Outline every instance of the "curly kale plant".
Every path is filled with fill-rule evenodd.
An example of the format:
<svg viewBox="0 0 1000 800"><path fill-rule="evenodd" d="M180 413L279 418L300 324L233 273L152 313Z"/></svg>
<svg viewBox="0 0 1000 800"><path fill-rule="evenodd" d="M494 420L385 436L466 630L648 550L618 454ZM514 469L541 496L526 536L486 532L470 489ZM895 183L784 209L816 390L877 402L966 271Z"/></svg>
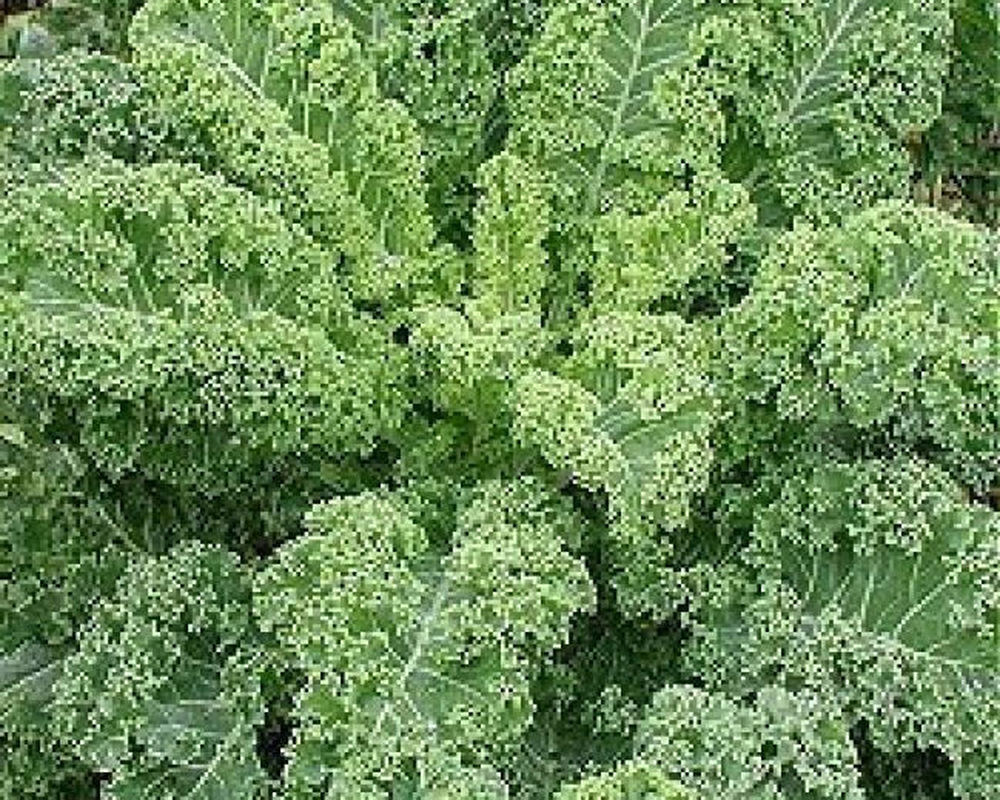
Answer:
<svg viewBox="0 0 1000 800"><path fill-rule="evenodd" d="M1 24L0 79L0 800L1000 800L1000 241L990 229L909 197L928 164L949 166L974 145L955 137L996 113L995 52L998 16L976 0L378 0L57 0Z"/></svg>

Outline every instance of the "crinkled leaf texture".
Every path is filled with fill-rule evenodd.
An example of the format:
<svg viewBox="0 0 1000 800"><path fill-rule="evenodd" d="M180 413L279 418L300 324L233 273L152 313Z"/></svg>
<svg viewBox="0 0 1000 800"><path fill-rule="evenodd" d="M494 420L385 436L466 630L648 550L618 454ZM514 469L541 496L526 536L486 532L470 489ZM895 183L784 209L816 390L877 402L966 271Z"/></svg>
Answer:
<svg viewBox="0 0 1000 800"><path fill-rule="evenodd" d="M79 157L85 152L97 149L123 159L130 158L147 148L148 129L143 129L139 106L139 88L128 65L106 55L70 53L44 60L14 60L0 64L0 132L5 128L15 131L0 151L0 186L23 184L30 165Z"/></svg>
<svg viewBox="0 0 1000 800"><path fill-rule="evenodd" d="M581 337L581 345L564 369L576 379L535 370L524 374L516 381L511 402L514 412L514 436L539 450L548 462L587 489L607 493L609 551L619 603L632 613L660 611L658 573L666 566L670 548L662 534L683 526L688 521L692 499L704 490L713 458L709 436L714 422L714 390L704 368L705 346L698 329L674 315L660 316L626 313L601 316Z"/></svg>
<svg viewBox="0 0 1000 800"><path fill-rule="evenodd" d="M659 768L642 761L628 761L609 773L585 779L573 785L561 788L553 800L629 800L634 797L643 800L694 800L695 794L667 778Z"/></svg>
<svg viewBox="0 0 1000 800"><path fill-rule="evenodd" d="M995 234L904 201L911 170L906 144L938 115L951 49L966 53L951 76L949 114L976 44L953 42L952 18L978 20L995 39L985 2L931 0L145 0L114 56L64 50L68 39L31 30L19 57L0 71L0 795L37 800L456 800L1000 800L1000 525L1000 257ZM136 1L86 0L86 7L130 15ZM1000 84L984 56L982 84Z"/></svg>
<svg viewBox="0 0 1000 800"><path fill-rule="evenodd" d="M79 649L67 658L54 692L58 733L73 742L78 755L95 769L111 776L106 795L115 800L162 797L178 800L213 800L224 797L252 797L265 780L254 750L254 727L262 722L263 708L259 678L267 657L250 617L250 590L237 559L225 551L192 541L180 544L166 554L134 562L119 583L115 595L99 605L80 636Z"/></svg>
<svg viewBox="0 0 1000 800"><path fill-rule="evenodd" d="M52 715L53 686L62 673L64 659L72 650L76 631L87 618L94 603L113 591L116 579L128 564L131 543L105 514L94 477L87 472L85 462L66 445L47 443L35 424L0 423L0 753L0 797L42 798L82 791L81 765L73 756L68 742L54 735ZM1 419L15 418L5 406Z"/></svg>
<svg viewBox="0 0 1000 800"><path fill-rule="evenodd" d="M867 720L875 743L884 750L904 752L911 747L936 747L953 758L955 795L969 798L996 797L1000 747L982 734L1000 726L1000 522L995 512L968 505L961 489L939 468L915 458L901 456L893 459L841 463L822 458L805 458L789 476L778 498L756 514L746 559L757 580L748 583L745 595L720 608L697 626L691 665L715 687L742 694L776 683L793 691L803 688L832 699L849 721Z"/></svg>
<svg viewBox="0 0 1000 800"><path fill-rule="evenodd" d="M804 3L760 0L734 5L702 27L691 43L692 57L707 60L709 72L719 71L707 81L732 103L734 112L725 152L726 173L750 187L765 223L787 225L796 215L824 221L839 218L882 198L905 196L910 169L903 139L908 132L930 125L939 112L942 82L947 73L952 25L948 0L816 0Z"/></svg>
<svg viewBox="0 0 1000 800"><path fill-rule="evenodd" d="M599 313L612 310L647 311L652 304L679 302L691 280L699 275L723 278L729 259L729 249L747 233L756 216L744 189L722 177L718 153L724 129L723 115L716 98L687 66L689 38L711 11L707 5L687 0L592 2L563 3L554 9L536 43L511 73L511 130L507 148L535 166L551 185L552 241L557 266L549 282L549 315L555 325L580 313L574 290L582 275L590 281L593 307Z"/></svg>
<svg viewBox="0 0 1000 800"><path fill-rule="evenodd" d="M480 314L485 316L524 309L539 310L546 275L547 255L543 243L550 224L549 191L540 172L529 162L505 150L482 165L479 170L478 183L482 194L476 207L473 237L474 254L472 286Z"/></svg>
<svg viewBox="0 0 1000 800"><path fill-rule="evenodd" d="M734 423L728 432L736 454L748 454L764 443L740 442L745 415L762 406L777 412L779 429L791 430L802 423L818 437L834 438L838 429L850 429L855 439L881 441L925 453L969 486L982 490L1000 479L1000 427L997 410L1000 399L1000 283L994 241L980 229L934 210L888 201L849 218L842 226L818 229L804 224L777 240L760 267L750 294L721 317L717 385L730 398L725 404Z"/></svg>
<svg viewBox="0 0 1000 800"><path fill-rule="evenodd" d="M530 516L530 507L502 512L503 491L476 499L460 517L450 552L440 557L430 551L425 533L392 498L366 494L316 505L307 516L308 534L284 547L255 583L255 605L263 627L274 632L305 676L305 686L295 697L294 712L298 722L285 775L290 797L311 797L318 789L328 798L389 797L405 790L433 798L436 786L461 785L489 774L491 752L498 754L530 724L532 709L529 687L533 659L565 642L571 616L594 605L594 591L582 562L566 551L558 529Z"/></svg>
<svg viewBox="0 0 1000 800"><path fill-rule="evenodd" d="M384 297L410 280L405 274L428 251L433 230L422 189L423 171L420 134L404 107L379 95L375 67L348 23L330 3L312 0L303 4L258 0L150 0L138 14L130 33L144 85L179 138L196 148L208 143L215 161L236 181L279 201L289 215L302 223L323 242L337 245L353 261L354 290L367 297Z"/></svg>
<svg viewBox="0 0 1000 800"><path fill-rule="evenodd" d="M685 685L669 685L655 696L639 728L636 747L642 758L706 796L735 800L739 798L792 798L861 800L864 796L859 786L855 752L846 723L833 706L811 693L792 693L773 685L763 688L752 703L744 704L726 696Z"/></svg>
<svg viewBox="0 0 1000 800"><path fill-rule="evenodd" d="M75 415L83 448L113 476L134 468L166 481L217 492L242 480L264 459L317 446L332 451L371 449L380 409L377 388L359 376L380 372L373 357L346 354L333 343L352 348L358 336L372 340L352 326L347 304L327 257L298 227L288 224L267 204L192 167L168 164L139 167L99 162L82 164L52 182L24 187L3 198L5 215L0 223L0 287L14 293L16 305L0 343L5 392L27 394L53 410Z"/></svg>
<svg viewBox="0 0 1000 800"><path fill-rule="evenodd" d="M467 315L449 307L431 306L416 310L414 316L416 327L411 340L412 350L423 372L430 395L438 408L462 414L488 425L503 411L509 397L513 380L533 367L551 340L539 323L538 315L527 312L485 316L476 315L482 306Z"/></svg>

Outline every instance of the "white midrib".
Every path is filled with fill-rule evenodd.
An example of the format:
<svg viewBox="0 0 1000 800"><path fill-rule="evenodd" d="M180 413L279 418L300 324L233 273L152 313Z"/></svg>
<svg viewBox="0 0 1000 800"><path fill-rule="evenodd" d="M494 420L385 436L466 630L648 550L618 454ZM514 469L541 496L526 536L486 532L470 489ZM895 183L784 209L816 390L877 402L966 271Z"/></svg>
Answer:
<svg viewBox="0 0 1000 800"><path fill-rule="evenodd" d="M0 692L0 697L12 696L19 688L47 673L54 670L60 665L61 661L55 661L28 672L9 685Z"/></svg>
<svg viewBox="0 0 1000 800"><path fill-rule="evenodd" d="M640 24L639 36L633 46L632 58L628 74L623 82L623 86L608 135L605 139L588 193L588 212L593 213L597 208L597 200L604 178L607 163L606 150L610 142L614 141L621 129L625 110L631 96L632 86L638 73L645 40L648 34L648 28L650 8L653 0L645 0L642 7L642 13L639 20Z"/></svg>
<svg viewBox="0 0 1000 800"><path fill-rule="evenodd" d="M273 38L273 30L269 27L267 44L263 56L262 68L259 83L255 83L247 73L243 66L237 61L232 42L228 41L224 36L220 35L220 43L228 46L228 52L216 47L210 42L192 32L174 28L171 32L178 41L190 45L201 45L207 49L210 58L214 57L224 71L228 73L257 100L270 100L264 92L267 79L269 52L274 45ZM212 18L212 24L218 31L218 23Z"/></svg>
<svg viewBox="0 0 1000 800"><path fill-rule="evenodd" d="M812 83L820 69L825 63L833 49L842 35L847 24L851 19L861 1L862 0L850 0L849 4L839 20L832 34L807 75L800 83L794 96L783 114L784 121L788 122L794 115L797 108L804 98L807 87Z"/></svg>
<svg viewBox="0 0 1000 800"><path fill-rule="evenodd" d="M940 582L917 603L912 606L902 617L892 632L893 638L898 638L905 627L947 588L949 588L953 585L953 581L961 572L961 567L957 566L950 571Z"/></svg>
<svg viewBox="0 0 1000 800"><path fill-rule="evenodd" d="M195 796L195 793L203 786L209 775L214 773L222 759L231 748L244 738L246 731L242 725L234 725L233 728L218 747L214 756L211 761L207 764L196 782L188 792L188 796Z"/></svg>
<svg viewBox="0 0 1000 800"><path fill-rule="evenodd" d="M953 581L961 572L961 566L954 568L916 603L909 608L889 633L892 638L899 639L903 631L915 617L921 613L947 588L953 585ZM853 577L853 570L848 570L832 596L824 604L824 609L830 609L837 603ZM873 570L870 574L860 616L862 624L866 615L875 574ZM876 633L884 613L865 627ZM910 595L913 591L911 578Z"/></svg>
<svg viewBox="0 0 1000 800"><path fill-rule="evenodd" d="M914 617L920 613L946 588L951 585L951 581L961 573L961 567L955 567L930 591L916 603L910 607L897 623L889 635L897 638ZM833 593L823 604L823 610L833 609L839 601L854 577L854 569L846 569L844 576ZM859 618L864 622L873 586L875 571L878 562L869 574ZM867 626L876 631L884 613ZM910 595L913 594L913 576L911 575Z"/></svg>
<svg viewBox="0 0 1000 800"><path fill-rule="evenodd" d="M421 619L421 625L412 650L395 684L397 690L405 691L406 683L417 668L430 637L432 626L448 593L448 580L444 578L438 588L430 607ZM383 703L375 722L373 736L377 736L394 699L393 693L388 693Z"/></svg>

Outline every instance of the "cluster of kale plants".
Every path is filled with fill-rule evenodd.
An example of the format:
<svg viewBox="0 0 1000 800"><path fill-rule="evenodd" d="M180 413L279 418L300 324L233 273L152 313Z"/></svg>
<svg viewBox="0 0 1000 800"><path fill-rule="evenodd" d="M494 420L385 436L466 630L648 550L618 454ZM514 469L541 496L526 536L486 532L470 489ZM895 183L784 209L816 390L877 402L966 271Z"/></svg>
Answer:
<svg viewBox="0 0 1000 800"><path fill-rule="evenodd" d="M972 168L992 178L1000 70L997 10L986 0L57 0L0 26L0 33L0 380L0 799L52 800L1000 800L1000 249L989 201L933 208L915 186Z"/></svg>

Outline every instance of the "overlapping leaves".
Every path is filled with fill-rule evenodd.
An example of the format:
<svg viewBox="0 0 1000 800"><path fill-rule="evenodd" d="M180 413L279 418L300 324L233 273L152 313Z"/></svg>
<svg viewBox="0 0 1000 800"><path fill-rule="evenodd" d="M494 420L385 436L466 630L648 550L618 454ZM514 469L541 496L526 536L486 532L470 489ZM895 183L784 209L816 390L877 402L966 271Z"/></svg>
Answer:
<svg viewBox="0 0 1000 800"><path fill-rule="evenodd" d="M960 488L939 468L914 458L900 457L891 460L848 463L804 459L773 502L757 513L748 559L757 577L743 599L727 606L699 626L695 668L716 686L738 694L757 690L769 683L810 690L832 698L849 720L866 719L879 748L903 753L910 747L936 746L952 757L956 769L953 784L965 796L979 796L972 787L996 772L1000 754L980 733L997 727L1000 711L995 693L1000 669L1000 528L995 513L968 505ZM979 765L966 773L965 762Z"/></svg>
<svg viewBox="0 0 1000 800"><path fill-rule="evenodd" d="M100 604L80 638L79 649L67 658L55 690L57 731L93 769L110 775L107 795L115 800L158 795L187 800L201 800L234 795L250 797L265 781L254 750L254 726L261 724L260 674L267 659L251 623L249 586L234 557L220 549L188 541L160 557L135 561L121 580L114 596Z"/></svg>
<svg viewBox="0 0 1000 800"><path fill-rule="evenodd" d="M451 552L440 558L428 549L426 536L391 499L363 495L318 505L307 515L308 534L285 547L256 583L256 605L264 626L273 630L306 675L306 685L294 703L299 722L285 776L292 797L309 797L318 789L330 797L349 797L362 790L370 797L389 797L407 787L422 797L448 776L460 787L464 771L489 766L482 760L523 731L532 716L528 682L532 654L545 653L565 641L569 617L593 604L593 589L582 564L565 550L559 531L526 507L500 513L503 492L494 491L477 500L460 516Z"/></svg>
<svg viewBox="0 0 1000 800"><path fill-rule="evenodd" d="M609 545L621 605L633 610L657 611L658 571L664 566L670 545L661 534L686 524L692 499L704 489L713 456L709 438L714 418L714 393L704 368L705 345L697 329L675 316L654 317L640 314L610 314L595 320L594 327L582 335L578 350L565 366L567 378L532 370L517 381L512 398L515 437L537 449L551 465L591 491L605 491L608 499Z"/></svg>
<svg viewBox="0 0 1000 800"><path fill-rule="evenodd" d="M44 186L29 186L6 197L0 261L4 266L3 286L16 300L0 361L8 386L75 417L84 447L112 474L137 467L168 482L201 483L206 490L216 489L265 453L287 453L325 440L340 447L353 438L359 452L369 447L379 406L373 394L362 400L358 393L375 386L356 383L362 361L335 348L332 339L352 348L351 317L326 254L266 204L192 168L167 164L135 169L99 162L85 165Z"/></svg>

